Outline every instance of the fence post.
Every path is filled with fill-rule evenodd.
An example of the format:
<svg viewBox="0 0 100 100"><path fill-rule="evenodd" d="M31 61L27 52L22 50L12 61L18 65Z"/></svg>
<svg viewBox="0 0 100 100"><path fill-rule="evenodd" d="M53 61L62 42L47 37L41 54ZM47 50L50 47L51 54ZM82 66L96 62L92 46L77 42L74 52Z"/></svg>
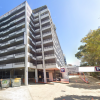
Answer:
<svg viewBox="0 0 100 100"><path fill-rule="evenodd" d="M0 82L1 86L1 91L2 89L2 78Z"/></svg>

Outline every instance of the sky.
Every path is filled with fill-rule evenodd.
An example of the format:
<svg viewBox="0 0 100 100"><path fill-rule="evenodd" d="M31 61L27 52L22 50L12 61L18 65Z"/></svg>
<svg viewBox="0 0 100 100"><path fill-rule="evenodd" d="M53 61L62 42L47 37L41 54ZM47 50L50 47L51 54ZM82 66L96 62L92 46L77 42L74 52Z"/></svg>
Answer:
<svg viewBox="0 0 100 100"><path fill-rule="evenodd" d="M78 51L78 47L83 44L80 42L82 38L86 36L90 30L92 30L97 29L100 25L100 0L27 0L28 4L30 5L31 9L34 9L40 7L44 5L47 5L50 11L52 20L56 27L56 30L58 38L60 42L60 44L64 54L65 54L66 58L68 64L76 65L80 65L80 60L78 60L75 56L75 55ZM0 0L0 16L6 13L17 6L25 1L26 0Z"/></svg>

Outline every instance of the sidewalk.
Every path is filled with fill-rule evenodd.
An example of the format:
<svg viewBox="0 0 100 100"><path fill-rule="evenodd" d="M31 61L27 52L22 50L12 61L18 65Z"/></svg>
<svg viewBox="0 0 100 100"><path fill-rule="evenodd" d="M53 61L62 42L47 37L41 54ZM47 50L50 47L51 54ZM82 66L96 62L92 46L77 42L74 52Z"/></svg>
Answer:
<svg viewBox="0 0 100 100"><path fill-rule="evenodd" d="M91 84L87 84L84 82L78 77L74 78L71 78L70 83L68 84L55 83L55 82L52 84L32 84L28 86L14 87L13 88L11 87L6 89L0 90L0 100L65 100L63 99L68 100L92 100L93 97L93 100L100 100L100 85L96 84L95 80L93 78L89 78L91 79L89 80L93 82Z"/></svg>

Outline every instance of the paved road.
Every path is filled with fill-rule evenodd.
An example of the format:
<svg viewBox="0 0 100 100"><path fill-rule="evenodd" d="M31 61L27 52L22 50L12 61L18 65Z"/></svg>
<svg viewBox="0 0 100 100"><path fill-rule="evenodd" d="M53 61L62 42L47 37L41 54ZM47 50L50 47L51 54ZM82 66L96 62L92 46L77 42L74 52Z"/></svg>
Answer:
<svg viewBox="0 0 100 100"><path fill-rule="evenodd" d="M0 100L93 100L91 99L96 100L100 100L100 85L99 85L96 83L98 80L91 77L88 78L90 82L90 84L87 84L83 82L80 78L75 76L76 77L71 77L70 75L70 84L68 84L54 83L53 85L49 84L37 84L26 86L17 87L4 89L1 91L0 92Z"/></svg>

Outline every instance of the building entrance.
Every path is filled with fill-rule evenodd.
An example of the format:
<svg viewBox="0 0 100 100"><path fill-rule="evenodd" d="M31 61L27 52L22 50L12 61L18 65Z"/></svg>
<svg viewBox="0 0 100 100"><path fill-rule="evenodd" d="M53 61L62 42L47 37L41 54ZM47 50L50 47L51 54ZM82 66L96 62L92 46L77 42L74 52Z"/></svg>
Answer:
<svg viewBox="0 0 100 100"><path fill-rule="evenodd" d="M43 70L38 70L38 82L43 82L44 75L43 74Z"/></svg>
<svg viewBox="0 0 100 100"><path fill-rule="evenodd" d="M28 71L28 83L35 83L35 69L33 69L29 68Z"/></svg>

